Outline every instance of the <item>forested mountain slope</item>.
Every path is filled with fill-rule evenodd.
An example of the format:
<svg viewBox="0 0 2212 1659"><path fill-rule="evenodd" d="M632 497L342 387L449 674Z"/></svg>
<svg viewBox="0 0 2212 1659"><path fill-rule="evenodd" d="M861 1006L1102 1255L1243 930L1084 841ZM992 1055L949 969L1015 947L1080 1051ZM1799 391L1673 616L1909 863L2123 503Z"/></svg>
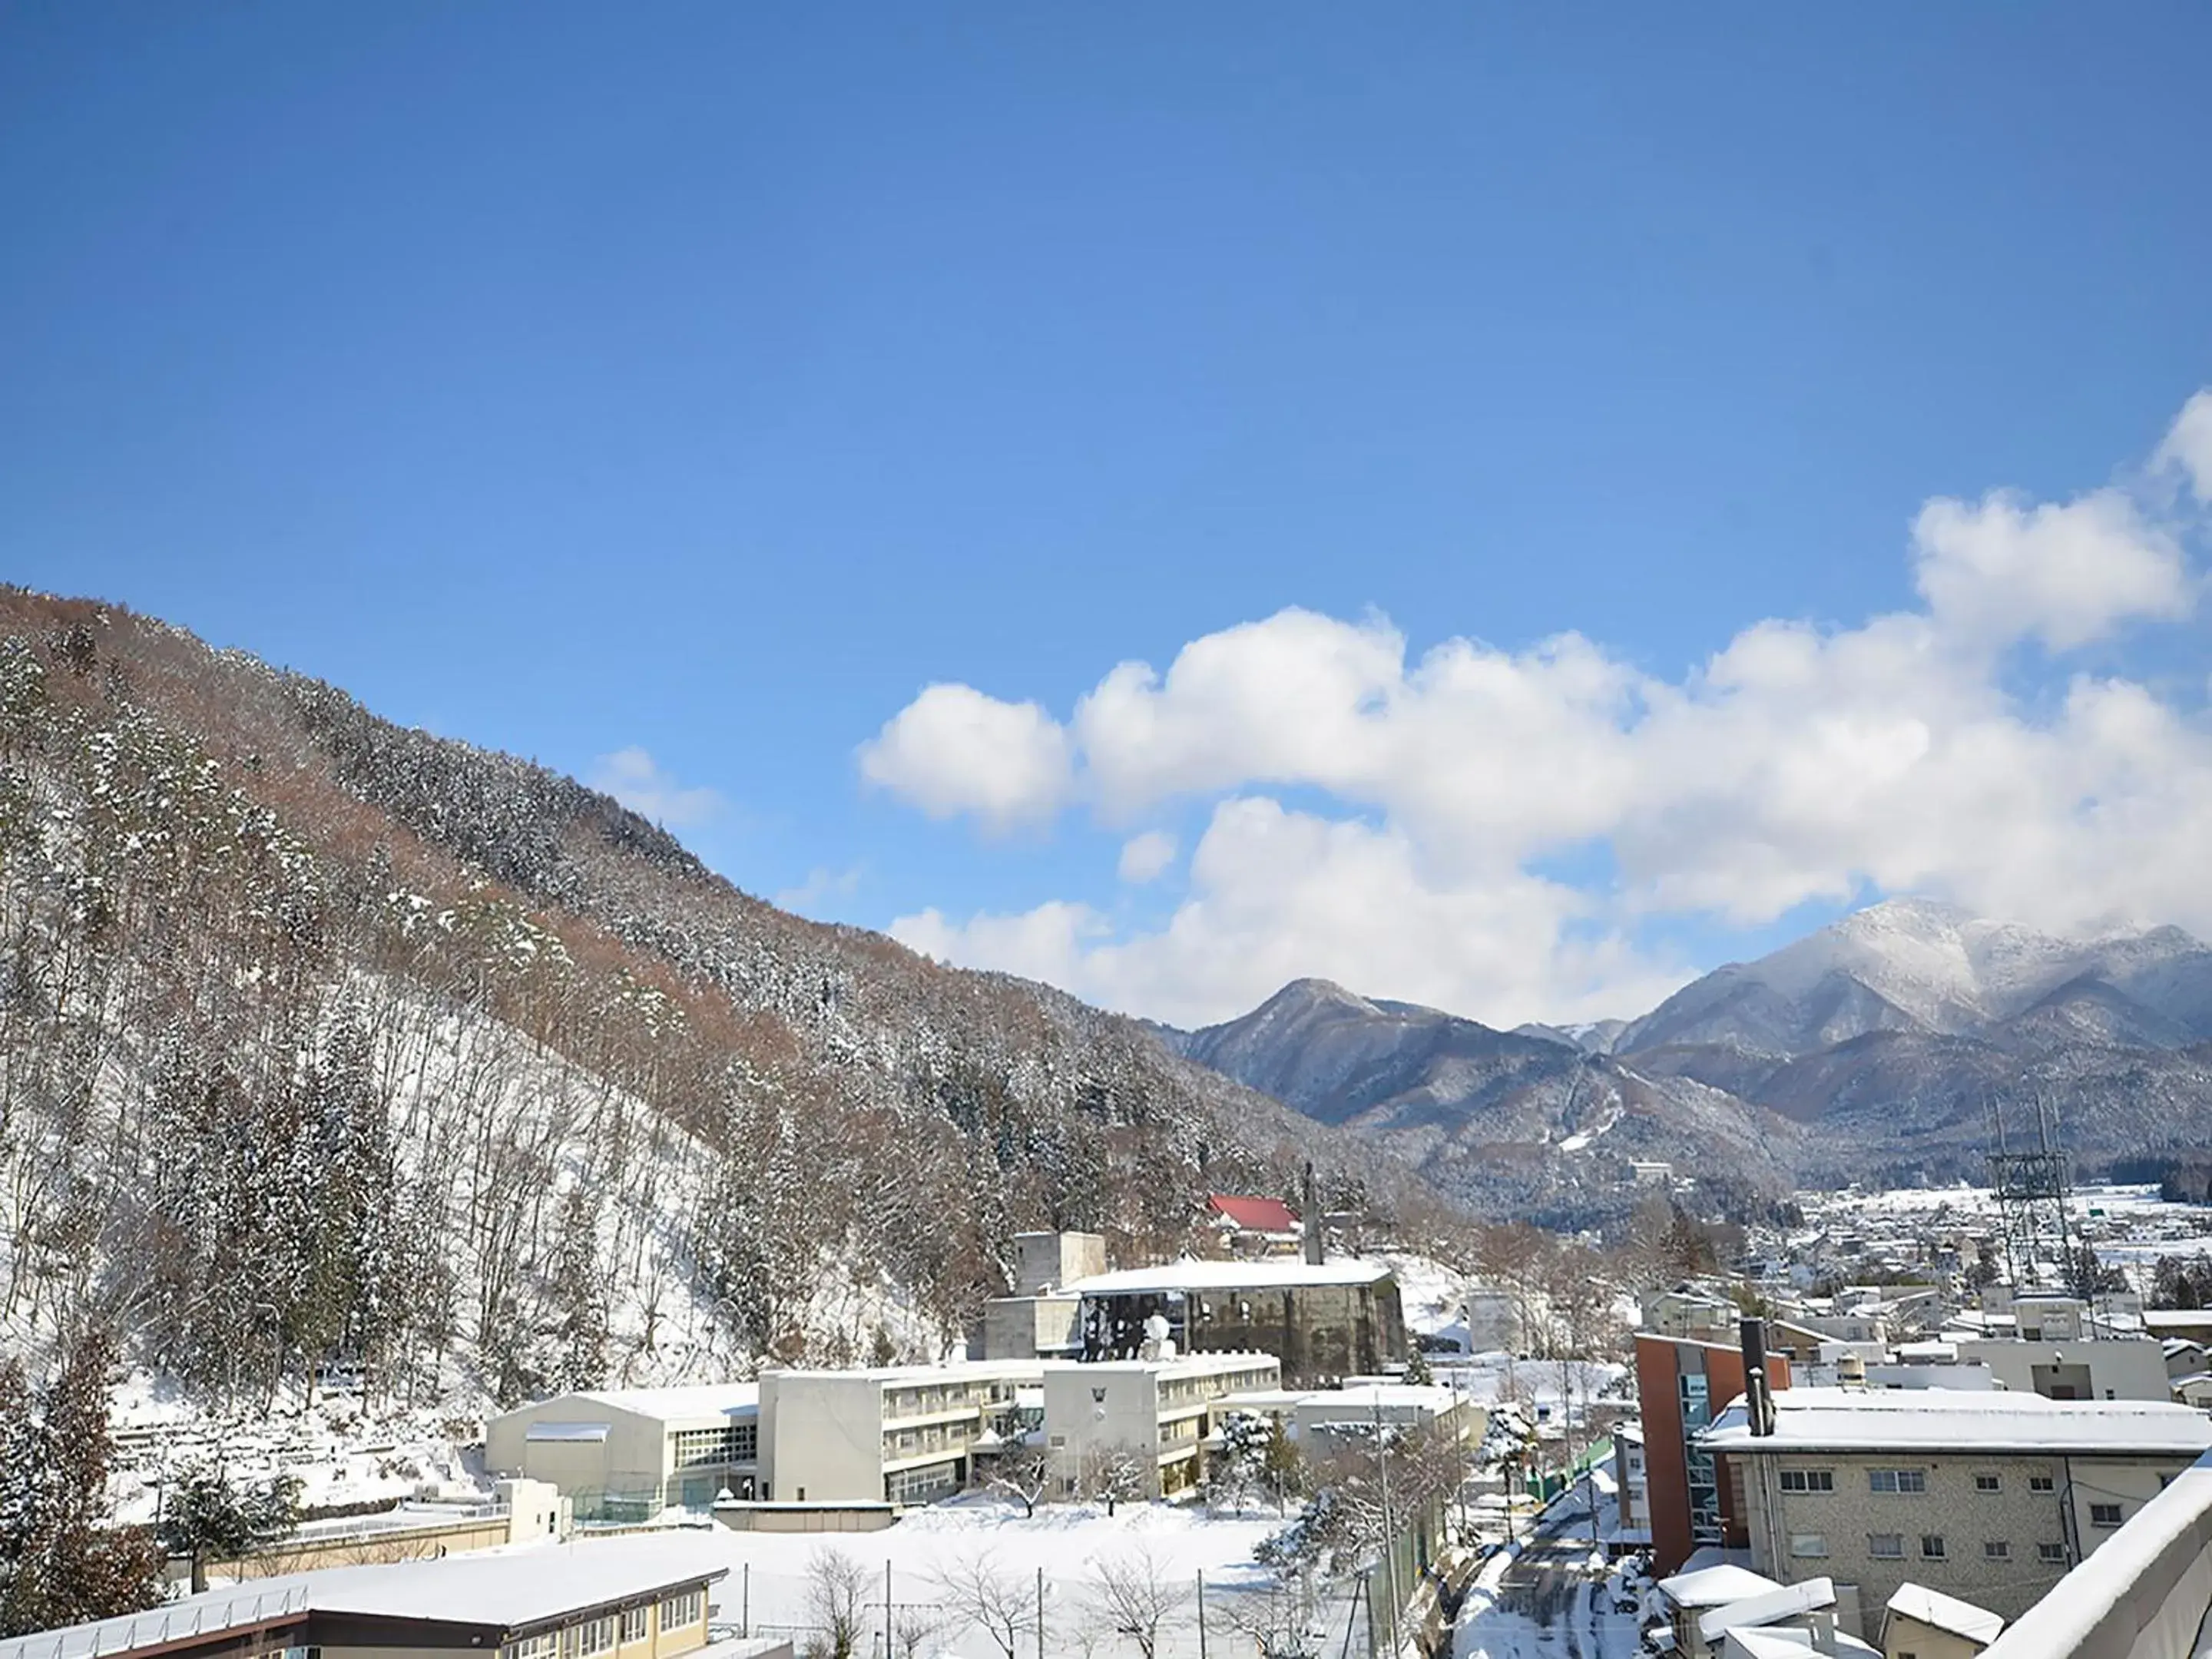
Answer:
<svg viewBox="0 0 2212 1659"><path fill-rule="evenodd" d="M1030 983L942 969L872 933L810 924L735 890L652 824L578 783L521 761L381 722L341 692L111 606L0 591L0 1343L37 1351L91 1322L111 1325L141 1360L212 1396L247 1399L334 1362L365 1369L373 1391L431 1398L458 1386L496 1392L742 1369L766 1358L836 1359L930 1351L1003 1284L1009 1235L1024 1226L1095 1227L1131 1256L1179 1242L1205 1189L1291 1192L1300 1161L1315 1156L1334 1197L1417 1206L1433 1201L1404 1171L1263 1097L1164 1052L1139 1027Z"/></svg>

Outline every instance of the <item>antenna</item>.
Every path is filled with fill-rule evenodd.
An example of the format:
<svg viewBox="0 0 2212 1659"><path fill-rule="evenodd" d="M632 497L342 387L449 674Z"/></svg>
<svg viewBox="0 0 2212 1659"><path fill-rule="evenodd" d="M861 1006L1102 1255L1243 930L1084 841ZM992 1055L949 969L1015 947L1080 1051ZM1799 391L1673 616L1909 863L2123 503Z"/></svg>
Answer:
<svg viewBox="0 0 2212 1659"><path fill-rule="evenodd" d="M2063 1152L2057 1109L2039 1088L2033 1098L2034 1151L2011 1151L2002 1095L1985 1092L1985 1106L1990 1128L1989 1169L2014 1294L2041 1287L2062 1289L2087 1299L2094 1291L2072 1246L2070 1176L2067 1155Z"/></svg>

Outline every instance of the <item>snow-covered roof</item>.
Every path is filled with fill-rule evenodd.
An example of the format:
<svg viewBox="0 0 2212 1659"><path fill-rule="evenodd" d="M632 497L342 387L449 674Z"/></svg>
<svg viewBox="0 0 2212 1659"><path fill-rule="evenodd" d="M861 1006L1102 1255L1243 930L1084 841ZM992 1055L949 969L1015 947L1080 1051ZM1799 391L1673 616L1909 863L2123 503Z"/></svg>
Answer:
<svg viewBox="0 0 2212 1659"><path fill-rule="evenodd" d="M1346 1420L1361 1419L1376 1411L1420 1410L1439 1414L1449 1413L1467 1397L1445 1386L1391 1383L1365 1385L1309 1392L1299 1397L1298 1407L1305 1415L1340 1409L1350 1414Z"/></svg>
<svg viewBox="0 0 2212 1659"><path fill-rule="evenodd" d="M1699 1439L1709 1449L1738 1455L1821 1451L1910 1451L1925 1455L2002 1453L2195 1457L2212 1449L2212 1421L2194 1408L2168 1402L2054 1401L2025 1391L1877 1390L1809 1387L1776 1391L1774 1434L1753 1436L1741 1400L1729 1407Z"/></svg>
<svg viewBox="0 0 2212 1659"><path fill-rule="evenodd" d="M1392 1269L1385 1263L1346 1259L1316 1265L1291 1260L1250 1261L1183 1261L1162 1266L1119 1270L1077 1280L1065 1288L1083 1295L1099 1296L1194 1291L1260 1290L1328 1285L1355 1285L1377 1283L1391 1276Z"/></svg>
<svg viewBox="0 0 2212 1659"><path fill-rule="evenodd" d="M1999 1614L1920 1584L1902 1583L1886 1605L1891 1613L1984 1644L1994 1640L2003 1629L2005 1621Z"/></svg>
<svg viewBox="0 0 2212 1659"><path fill-rule="evenodd" d="M1836 1597L1832 1579L1820 1576L1719 1606L1699 1618L1699 1634L1707 1644L1714 1643L1728 1630L1771 1625L1835 1606Z"/></svg>
<svg viewBox="0 0 2212 1659"><path fill-rule="evenodd" d="M1724 1563L1684 1572L1660 1582L1657 1588L1675 1607L1689 1609L1722 1607L1784 1588L1777 1581L1735 1564Z"/></svg>
<svg viewBox="0 0 2212 1659"><path fill-rule="evenodd" d="M173 1639L317 1613L443 1621L510 1630L585 1613L611 1603L720 1578L728 1572L726 1547L691 1534L645 1534L611 1539L538 1542L407 1563L355 1566L270 1577L246 1586L209 1591L145 1613L0 1641L0 1659L86 1659Z"/></svg>
<svg viewBox="0 0 2212 1659"><path fill-rule="evenodd" d="M1239 1229L1285 1236L1300 1231L1298 1219L1280 1200L1264 1197L1215 1194L1208 1196L1208 1207L1218 1216Z"/></svg>
<svg viewBox="0 0 2212 1659"><path fill-rule="evenodd" d="M2141 1316L2146 1328L2154 1332L2167 1331L2185 1333L2200 1330L2212 1330L2212 1310L2145 1310Z"/></svg>
<svg viewBox="0 0 2212 1659"><path fill-rule="evenodd" d="M728 1382L658 1388L583 1390L576 1397L595 1401L620 1410L664 1419L748 1415L757 1413L758 1406L757 1382Z"/></svg>

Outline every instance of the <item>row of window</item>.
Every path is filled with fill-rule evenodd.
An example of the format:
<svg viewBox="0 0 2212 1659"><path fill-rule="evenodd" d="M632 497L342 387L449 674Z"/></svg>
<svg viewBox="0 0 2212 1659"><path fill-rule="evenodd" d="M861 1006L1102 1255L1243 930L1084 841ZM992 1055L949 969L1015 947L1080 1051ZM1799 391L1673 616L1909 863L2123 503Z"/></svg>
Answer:
<svg viewBox="0 0 2212 1659"><path fill-rule="evenodd" d="M675 1467L684 1468L755 1462L757 1455L757 1424L744 1423L720 1428L678 1431L672 1437Z"/></svg>
<svg viewBox="0 0 2212 1659"><path fill-rule="evenodd" d="M617 1644L640 1644L647 1638L649 1607L641 1606L581 1622L556 1632L549 1632L502 1645L499 1659L586 1659L612 1651ZM660 1605L660 1629L665 1632L699 1623L705 1614L704 1591L694 1590L665 1600Z"/></svg>
<svg viewBox="0 0 2212 1659"><path fill-rule="evenodd" d="M1869 1491L1875 1494L1924 1495L1928 1489L1928 1470L1919 1468L1870 1468L1867 1471ZM1780 1489L1786 1493L1825 1493L1835 1491L1834 1470L1820 1468L1784 1468L1778 1472ZM1996 1494L2002 1492L2002 1476L1994 1473L1975 1474L1972 1486L1978 1494ZM2054 1478L2048 1475L2028 1476L2028 1489L2034 1493L2051 1493L2056 1489Z"/></svg>
<svg viewBox="0 0 2212 1659"><path fill-rule="evenodd" d="M1872 1533L1866 1535L1868 1558L1881 1560L1902 1560L1905 1554L1905 1535L1896 1533ZM1799 1558L1825 1558L1831 1553L1825 1534L1798 1534L1790 1537L1790 1554ZM1918 1540L1920 1559L1929 1561L1944 1561L1949 1559L1947 1538L1940 1534L1920 1534ZM2039 1560L2045 1565L2065 1565L2066 1551L2063 1542L2042 1541L2037 1545ZM2009 1540L1985 1540L1981 1548L1984 1560L2004 1561L2012 1559ZM2108 1524L2118 1526L2117 1516Z"/></svg>

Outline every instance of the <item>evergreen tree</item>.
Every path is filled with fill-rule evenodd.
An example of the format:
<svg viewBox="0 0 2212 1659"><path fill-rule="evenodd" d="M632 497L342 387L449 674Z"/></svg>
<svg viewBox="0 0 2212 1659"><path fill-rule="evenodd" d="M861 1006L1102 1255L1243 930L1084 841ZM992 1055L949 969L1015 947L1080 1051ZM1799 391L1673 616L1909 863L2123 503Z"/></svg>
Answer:
<svg viewBox="0 0 2212 1659"><path fill-rule="evenodd" d="M114 1350L103 1334L93 1334L75 1343L53 1382L42 1389L32 1389L17 1361L0 1363L0 1636L16 1635L138 1611L161 1600L163 1558L159 1546L143 1532L111 1526L106 1487L112 1450L106 1389Z"/></svg>
<svg viewBox="0 0 2212 1659"><path fill-rule="evenodd" d="M254 1547L287 1536L299 1523L301 1482L295 1477L280 1474L258 1488L233 1485L219 1468L189 1471L173 1482L165 1496L163 1516L156 1531L168 1549L190 1559L192 1590L198 1592L207 1589L206 1569L209 1561L234 1559Z"/></svg>

